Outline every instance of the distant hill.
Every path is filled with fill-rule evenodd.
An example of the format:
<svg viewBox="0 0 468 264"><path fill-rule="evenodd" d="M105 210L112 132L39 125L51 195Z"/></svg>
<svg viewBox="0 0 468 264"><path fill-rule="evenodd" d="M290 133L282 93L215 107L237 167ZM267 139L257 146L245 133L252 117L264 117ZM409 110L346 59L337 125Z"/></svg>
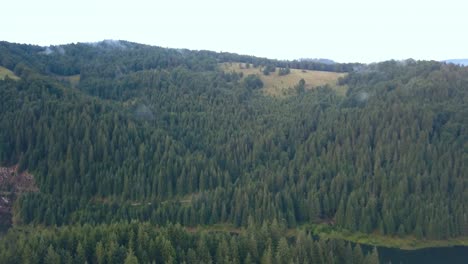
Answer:
<svg viewBox="0 0 468 264"><path fill-rule="evenodd" d="M443 62L451 63L464 66L468 66L468 59L449 59L451 60L446 60Z"/></svg>

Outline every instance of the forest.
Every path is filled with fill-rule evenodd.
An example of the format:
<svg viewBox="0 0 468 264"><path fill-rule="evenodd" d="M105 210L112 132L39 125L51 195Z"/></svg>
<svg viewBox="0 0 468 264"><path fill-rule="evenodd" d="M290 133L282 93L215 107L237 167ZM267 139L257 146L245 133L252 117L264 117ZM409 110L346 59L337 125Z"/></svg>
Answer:
<svg viewBox="0 0 468 264"><path fill-rule="evenodd" d="M391 236L413 236L419 239L444 239L468 236L468 68L434 61L389 61L373 64L323 64L312 61L281 61L236 54L161 48L122 41L105 41L96 43L81 43L47 47L0 42L0 65L14 73L16 78L5 77L0 83L0 167L18 166L18 172L26 171L34 176L38 191L20 193L13 206L12 226L0 239L0 263L179 263L379 263L376 251L363 251L358 245L336 240L318 239L301 226L325 223L333 229ZM254 77L221 70L218 65L225 62L247 63L260 68L303 69L348 73L336 84L346 88L346 95L341 95L328 85L295 92L284 97L267 96L261 92L262 87ZM212 227L231 227L227 232Z"/></svg>

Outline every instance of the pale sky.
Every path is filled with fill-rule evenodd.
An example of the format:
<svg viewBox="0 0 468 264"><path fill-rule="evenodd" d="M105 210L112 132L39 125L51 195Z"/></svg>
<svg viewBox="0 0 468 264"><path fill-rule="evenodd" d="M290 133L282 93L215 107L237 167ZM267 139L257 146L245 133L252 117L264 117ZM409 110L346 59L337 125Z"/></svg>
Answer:
<svg viewBox="0 0 468 264"><path fill-rule="evenodd" d="M94 42L106 39L124 40L165 47L222 51L280 59L315 58L326 58L341 62L373 62L391 59L431 59L438 60L460 58L468 58L468 1L460 0L413 0L391 0L387 1L371 0L290 0L276 1L234 0L230 1L216 0L194 0L190 1L176 0L160 1L130 0L126 1L112 0L82 0L78 1L58 0L11 0L1 2L0 31L0 40L45 46L81 42Z"/></svg>

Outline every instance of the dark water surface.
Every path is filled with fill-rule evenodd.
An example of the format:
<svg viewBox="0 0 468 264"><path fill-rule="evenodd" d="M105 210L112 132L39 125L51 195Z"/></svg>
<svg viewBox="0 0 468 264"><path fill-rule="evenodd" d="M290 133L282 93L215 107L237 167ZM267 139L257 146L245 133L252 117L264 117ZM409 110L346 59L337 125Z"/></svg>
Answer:
<svg viewBox="0 0 468 264"><path fill-rule="evenodd" d="M457 246L453 247L429 248L417 250L404 250L392 248L378 247L378 251L381 263L388 263L397 264L401 263L405 264L412 263L439 264L468 264L468 247L464 246Z"/></svg>

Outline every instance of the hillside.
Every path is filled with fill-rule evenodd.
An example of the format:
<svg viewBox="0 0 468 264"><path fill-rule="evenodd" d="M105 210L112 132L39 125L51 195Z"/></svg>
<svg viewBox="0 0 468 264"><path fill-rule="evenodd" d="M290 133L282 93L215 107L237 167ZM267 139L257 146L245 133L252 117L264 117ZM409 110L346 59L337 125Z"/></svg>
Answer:
<svg viewBox="0 0 468 264"><path fill-rule="evenodd" d="M0 167L18 166L18 173L26 171L33 175L39 191L21 194L13 206L14 225L0 241L0 263L23 262L33 256L41 262L64 261L114 263L128 260L187 263L232 261L242 263L267 261L304 263L351 259L356 263L377 263L377 251L362 251L360 247L340 240L312 239L314 227L326 225L327 232L375 234L379 237L410 237L419 241L461 241L468 236L467 214L468 144L468 68L431 61L391 61L368 65L346 64L324 64L308 61L279 61L234 54L161 48L122 41L106 41L46 47L0 42L0 65L20 78L0 80ZM267 67L276 70L268 75L248 76ZM278 70L290 68L290 74L278 76ZM238 67L247 63L251 65L250 69ZM302 89L288 87L299 85L302 78Z"/></svg>
<svg viewBox="0 0 468 264"><path fill-rule="evenodd" d="M280 68L275 68L273 72L266 75L263 72L264 68L260 67L255 68L248 66L244 63L224 63L219 66L224 72L238 72L243 74L244 78L249 75L252 74L258 75L264 84L262 91L267 95L276 96L283 96L293 94L295 93L294 87L298 85L299 82L302 78L305 82L305 89L312 89L321 86L329 85L331 87L337 90L341 94L345 95L347 87L343 86L338 86L337 83L339 78L346 76L346 73L319 71L299 69L290 69L288 74L280 75Z"/></svg>

